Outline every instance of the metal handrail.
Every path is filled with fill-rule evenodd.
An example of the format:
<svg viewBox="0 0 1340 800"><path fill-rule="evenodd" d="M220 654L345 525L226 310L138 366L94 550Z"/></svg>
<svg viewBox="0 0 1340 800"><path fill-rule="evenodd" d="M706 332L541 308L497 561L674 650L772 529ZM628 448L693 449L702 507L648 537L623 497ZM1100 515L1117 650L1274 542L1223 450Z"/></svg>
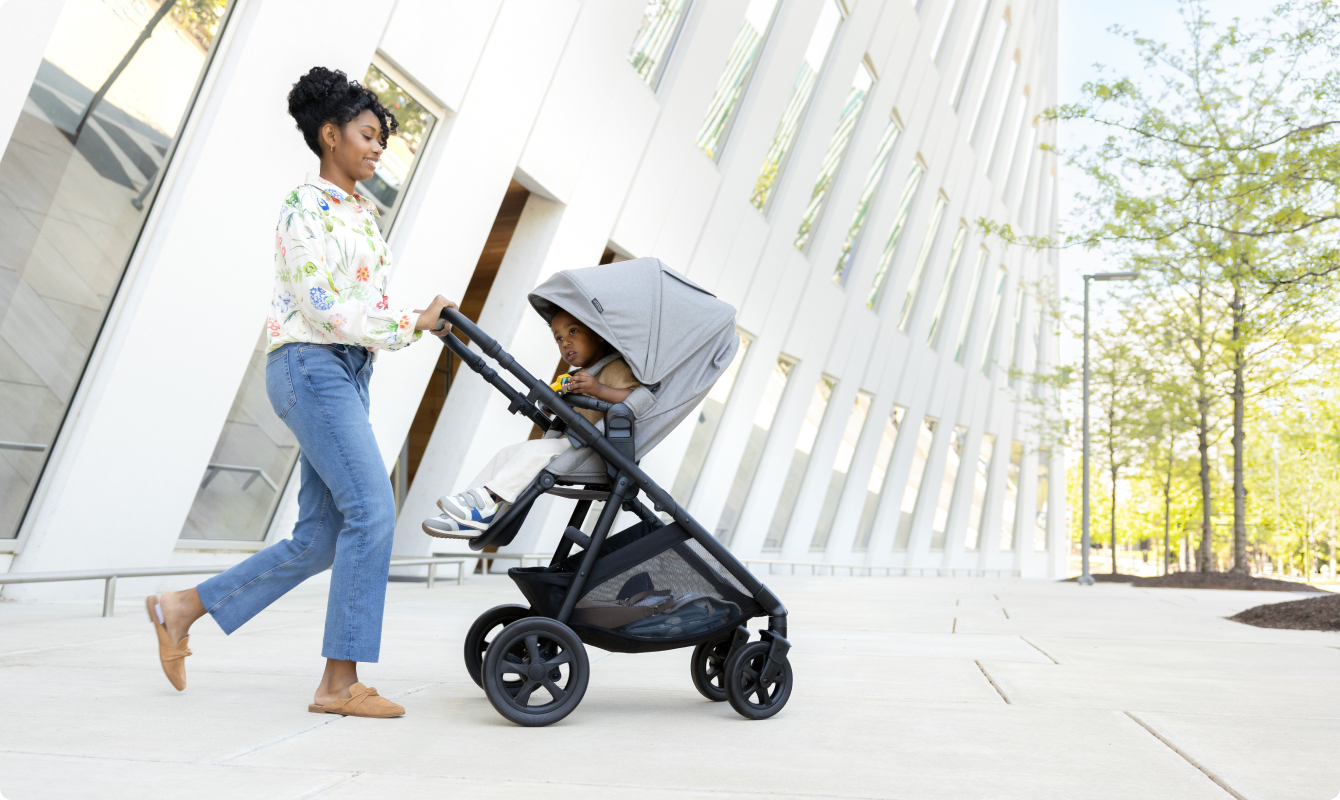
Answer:
<svg viewBox="0 0 1340 800"><path fill-rule="evenodd" d="M0 441L0 449L36 452L42 452L46 451L48 446L44 444L16 442Z"/></svg>
<svg viewBox="0 0 1340 800"><path fill-rule="evenodd" d="M836 575L836 570L843 569L848 570L848 576L857 576L859 571L864 571L866 577L873 577L875 570L883 570L886 577L894 577L893 570L900 570L899 577L910 577L909 573L915 569L918 577L926 577L929 570L931 577L958 577L960 573L965 573L964 577L1021 577L1021 572L1017 570L962 568L894 566L862 564L864 565L839 564L827 562L774 560L758 559L741 559L746 566L751 564L768 565L770 574L774 574L772 566L790 566L790 574L794 575L796 566L805 566L813 568L811 574L818 575L821 568L827 568L830 575Z"/></svg>
<svg viewBox="0 0 1340 800"><path fill-rule="evenodd" d="M266 483L269 487L278 492L279 488L274 480L259 467L209 463L206 472L201 484L202 489L206 487L219 472L233 472L252 474L243 485L244 492L258 477Z"/></svg>
<svg viewBox="0 0 1340 800"><path fill-rule="evenodd" d="M127 568L94 570L26 573L0 573L0 585L91 580L105 580L102 617L113 617L117 578L154 577L205 574L217 574L225 571L234 565L210 565L190 567ZM432 588L438 564L454 563L458 565L458 585L463 580L465 559L478 556L438 556L423 558L392 558L392 567L429 565L428 588Z"/></svg>

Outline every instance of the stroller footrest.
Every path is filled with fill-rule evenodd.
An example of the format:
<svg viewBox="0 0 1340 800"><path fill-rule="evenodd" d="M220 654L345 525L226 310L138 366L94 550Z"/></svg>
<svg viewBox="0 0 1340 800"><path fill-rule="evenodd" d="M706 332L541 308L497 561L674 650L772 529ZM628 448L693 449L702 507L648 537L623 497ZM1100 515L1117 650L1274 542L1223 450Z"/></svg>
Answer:
<svg viewBox="0 0 1340 800"><path fill-rule="evenodd" d="M584 549L589 549L591 541L590 537L574 526L569 525L563 533L563 538L571 541Z"/></svg>

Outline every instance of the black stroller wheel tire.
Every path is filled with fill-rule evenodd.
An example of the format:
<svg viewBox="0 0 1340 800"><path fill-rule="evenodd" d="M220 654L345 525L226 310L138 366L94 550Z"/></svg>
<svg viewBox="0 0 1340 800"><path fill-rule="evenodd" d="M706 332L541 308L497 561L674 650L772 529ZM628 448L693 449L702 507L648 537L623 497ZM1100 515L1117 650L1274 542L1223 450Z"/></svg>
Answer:
<svg viewBox="0 0 1340 800"><path fill-rule="evenodd" d="M532 612L528 607L514 604L495 606L481 614L470 627L464 642L464 658L467 671L473 681L483 689L482 673L484 658L490 643L487 636L497 630L518 620L530 616Z"/></svg>
<svg viewBox="0 0 1340 800"><path fill-rule="evenodd" d="M524 726L545 726L561 720L573 711L582 700L589 680L589 661L581 639L566 625L546 617L529 617L509 624L495 638L485 654L483 670L484 690L490 702L500 714L511 721Z"/></svg>
<svg viewBox="0 0 1340 800"><path fill-rule="evenodd" d="M767 684L762 684L760 680L762 672L767 664L771 645L764 640L745 645L730 656L725 666L727 700L738 713L748 719L758 720L772 717L782 709L789 698L793 683L793 674L789 660L784 661L782 670Z"/></svg>
<svg viewBox="0 0 1340 800"><path fill-rule="evenodd" d="M725 665L730 653L731 637L715 641L701 643L693 650L691 664L691 674L694 686L703 697L714 702L721 702L727 700L725 674Z"/></svg>

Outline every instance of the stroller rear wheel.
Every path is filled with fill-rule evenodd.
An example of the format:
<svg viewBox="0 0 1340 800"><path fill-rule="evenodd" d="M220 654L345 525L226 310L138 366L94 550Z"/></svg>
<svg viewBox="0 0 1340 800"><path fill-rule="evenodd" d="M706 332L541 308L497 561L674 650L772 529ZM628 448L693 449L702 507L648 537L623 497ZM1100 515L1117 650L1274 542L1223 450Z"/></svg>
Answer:
<svg viewBox="0 0 1340 800"><path fill-rule="evenodd" d="M466 636L464 646L464 658L467 671L472 679L478 686L483 687L482 668L486 652L490 644L487 637L495 631L520 619L530 616L532 612L528 607L514 604L495 606L481 614L472 625Z"/></svg>
<svg viewBox="0 0 1340 800"><path fill-rule="evenodd" d="M715 702L721 702L727 699L725 683L725 665L731 650L732 638L726 638L715 641L702 643L696 646L692 654L691 667L691 674L694 686L703 697Z"/></svg>
<svg viewBox="0 0 1340 800"><path fill-rule="evenodd" d="M789 699L793 682L792 668L788 660L783 662L781 670L769 680L763 680L763 674L768 664L771 645L764 640L748 644L734 652L727 660L725 666L725 690L727 698L733 708L744 717L756 720L769 718L779 712Z"/></svg>
<svg viewBox="0 0 1340 800"><path fill-rule="evenodd" d="M522 726L543 726L561 720L574 710L581 701L589 681L589 662L581 639L567 626L553 619L542 617L528 617L509 624L495 637L485 654L483 670L484 688L489 701L502 716Z"/></svg>

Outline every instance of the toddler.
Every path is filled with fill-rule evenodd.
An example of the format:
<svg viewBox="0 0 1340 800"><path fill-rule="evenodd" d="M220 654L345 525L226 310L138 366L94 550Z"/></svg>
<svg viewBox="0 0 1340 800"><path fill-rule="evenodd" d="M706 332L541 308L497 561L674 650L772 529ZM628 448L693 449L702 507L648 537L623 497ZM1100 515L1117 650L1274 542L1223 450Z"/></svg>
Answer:
<svg viewBox="0 0 1340 800"><path fill-rule="evenodd" d="M437 503L443 514L424 521L421 528L429 535L446 538L472 538L485 530L508 509L517 496L549 462L572 447L566 436L530 440L507 446L500 450L469 485L473 487L457 495L440 497ZM623 402L640 385L623 359L608 343L565 311L559 310L552 319L551 328L563 361L577 369L564 383L562 391L590 396L609 403ZM594 424L603 421L603 415L593 410L577 409Z"/></svg>

